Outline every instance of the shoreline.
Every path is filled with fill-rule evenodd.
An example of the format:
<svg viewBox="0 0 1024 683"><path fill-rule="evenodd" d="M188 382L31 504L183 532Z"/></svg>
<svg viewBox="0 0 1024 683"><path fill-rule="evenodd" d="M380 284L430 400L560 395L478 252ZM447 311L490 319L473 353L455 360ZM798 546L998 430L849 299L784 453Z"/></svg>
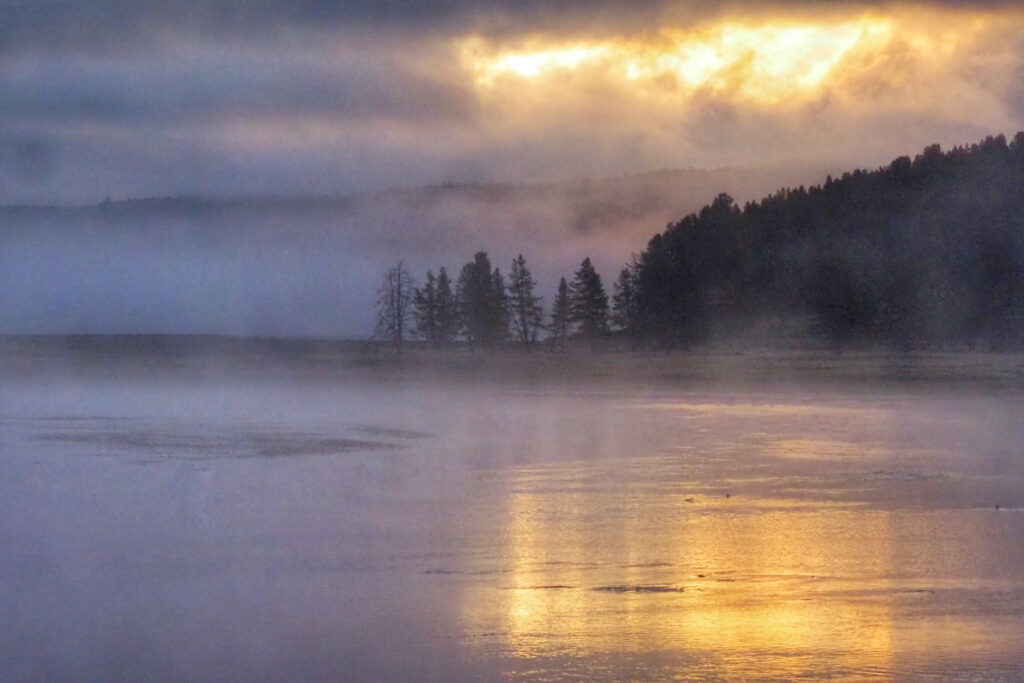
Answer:
<svg viewBox="0 0 1024 683"><path fill-rule="evenodd" d="M879 350L741 350L639 351L571 349L562 353L540 348L528 353L513 346L492 352L465 349L437 350L409 347L401 355L379 342L314 339L281 339L175 335L53 336L0 336L0 378L97 373L114 378L238 375L322 380L399 382L408 381L482 382L499 381L514 385L590 386L604 384L657 388L718 385L892 385L900 387L953 387L1024 391L1024 353L895 351Z"/></svg>

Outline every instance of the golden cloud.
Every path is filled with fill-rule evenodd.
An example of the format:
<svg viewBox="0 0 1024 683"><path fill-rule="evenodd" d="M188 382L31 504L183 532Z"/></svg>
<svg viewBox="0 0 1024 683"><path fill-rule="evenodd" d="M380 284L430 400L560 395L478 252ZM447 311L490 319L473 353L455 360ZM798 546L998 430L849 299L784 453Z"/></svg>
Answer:
<svg viewBox="0 0 1024 683"><path fill-rule="evenodd" d="M622 98L677 105L698 96L720 98L737 104L771 108L798 106L830 97L854 106L866 97L893 92L908 105L932 107L941 93L921 97L935 86L957 80L955 95L966 96L977 105L979 92L1007 88L1020 65L1018 41L1024 27L1024 11L972 12L916 8L889 12L747 20L729 17L712 24L687 28L667 27L650 36L624 36L560 41L557 37L537 35L508 44L478 36L465 37L457 45L462 65L471 76L481 100L501 102L513 93L543 106L539 91L562 98L576 90L614 89ZM996 106L992 96L982 94L980 105Z"/></svg>

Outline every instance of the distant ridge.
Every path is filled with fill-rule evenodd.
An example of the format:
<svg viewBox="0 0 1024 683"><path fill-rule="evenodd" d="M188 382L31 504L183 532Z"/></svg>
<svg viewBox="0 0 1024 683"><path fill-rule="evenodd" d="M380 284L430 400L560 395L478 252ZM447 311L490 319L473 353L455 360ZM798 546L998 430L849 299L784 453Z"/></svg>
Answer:
<svg viewBox="0 0 1024 683"><path fill-rule="evenodd" d="M783 162L765 166L729 166L710 168L674 168L626 173L619 176L585 177L549 182L505 182L501 181L449 182L419 186L395 187L382 190L332 195L262 195L206 196L199 194L165 195L114 199L109 198L96 203L72 204L0 203L0 211L10 214L29 213L68 215L99 212L111 215L127 215L143 213L164 213L217 212L241 209L265 210L269 209L302 210L346 209L354 205L395 198L428 197L451 194L493 198L520 197L568 191L577 192L598 186L619 185L657 181L662 183L706 179L709 184L723 178L750 178L767 174L795 172L812 177L831 169L835 166Z"/></svg>

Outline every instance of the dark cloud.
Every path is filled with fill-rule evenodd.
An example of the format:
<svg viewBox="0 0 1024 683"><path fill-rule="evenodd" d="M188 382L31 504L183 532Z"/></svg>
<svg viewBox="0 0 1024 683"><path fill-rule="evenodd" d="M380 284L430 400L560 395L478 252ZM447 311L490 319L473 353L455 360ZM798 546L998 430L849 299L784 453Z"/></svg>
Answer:
<svg viewBox="0 0 1024 683"><path fill-rule="evenodd" d="M9 0L0 5L0 48L8 52L29 49L122 51L170 33L224 37L233 35L248 38L283 35L292 30L357 27L402 32L461 30L476 23L482 15L498 15L521 22L528 17L534 20L551 14L548 3L531 1L520 2L435 0L430 2L411 0L372 0L349 2L333 2L310 0L100 0L89 2L74 0ZM574 7L581 10L590 3L565 2L556 14L563 15Z"/></svg>
<svg viewBox="0 0 1024 683"><path fill-rule="evenodd" d="M347 118L414 118L422 123L441 119L466 119L473 111L472 95L462 86L401 71L393 65L363 60L290 62L286 55L277 60L264 55L258 64L244 55L213 53L181 63L172 59L141 58L136 60L84 59L61 56L35 59L9 66L1 79L0 106L8 123L21 119L33 121L89 121L129 124L135 119L162 123L237 117L253 117L298 114L310 116L325 115Z"/></svg>
<svg viewBox="0 0 1024 683"><path fill-rule="evenodd" d="M44 139L30 137L24 138L14 137L0 142L0 168L4 168L14 180L26 184L44 184L49 182L55 173L57 153L56 147Z"/></svg>
<svg viewBox="0 0 1024 683"><path fill-rule="evenodd" d="M496 32L549 29L567 31L613 26L618 30L649 30L657 19L707 16L724 12L805 9L819 10L841 6L881 7L897 4L886 0L812 0L781 2L777 0L693 0L681 2L677 0L565 0L555 3L545 0L49 0L6 0L0 4L0 49L93 49L115 51L168 34L183 33L212 36L279 36L293 30L332 28L367 28L398 32L459 32L472 29ZM935 7L991 9L1019 4L1009 0L930 0L916 4Z"/></svg>

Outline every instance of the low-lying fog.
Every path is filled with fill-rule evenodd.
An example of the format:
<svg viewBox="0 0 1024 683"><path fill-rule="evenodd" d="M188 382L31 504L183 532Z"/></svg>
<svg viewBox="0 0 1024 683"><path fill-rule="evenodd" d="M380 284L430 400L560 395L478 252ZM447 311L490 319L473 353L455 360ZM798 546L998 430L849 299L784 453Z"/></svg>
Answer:
<svg viewBox="0 0 1024 683"><path fill-rule="evenodd" d="M549 304L561 276L570 279L586 255L598 266L608 289L622 267L659 230L710 202L719 192L728 191L741 201L757 199L783 186L822 182L827 169L795 165L759 168L664 172L549 185L488 185L426 188L336 199L289 199L205 200L194 198L116 202L86 208L0 207L0 334L200 333L263 336L367 337L374 330L376 293L387 270L402 258L417 280L444 266L452 280L476 251L489 251L492 263L506 272L512 259L522 252L538 283L538 292Z"/></svg>
<svg viewBox="0 0 1024 683"><path fill-rule="evenodd" d="M474 677L667 678L923 677L1020 677L1024 632L1024 400L1019 396L860 386L857 390L660 388L602 384L572 391L557 383L502 385L300 379L280 372L209 379L162 372L163 379L74 371L59 375L11 373L0 397L0 680L448 679Z"/></svg>

